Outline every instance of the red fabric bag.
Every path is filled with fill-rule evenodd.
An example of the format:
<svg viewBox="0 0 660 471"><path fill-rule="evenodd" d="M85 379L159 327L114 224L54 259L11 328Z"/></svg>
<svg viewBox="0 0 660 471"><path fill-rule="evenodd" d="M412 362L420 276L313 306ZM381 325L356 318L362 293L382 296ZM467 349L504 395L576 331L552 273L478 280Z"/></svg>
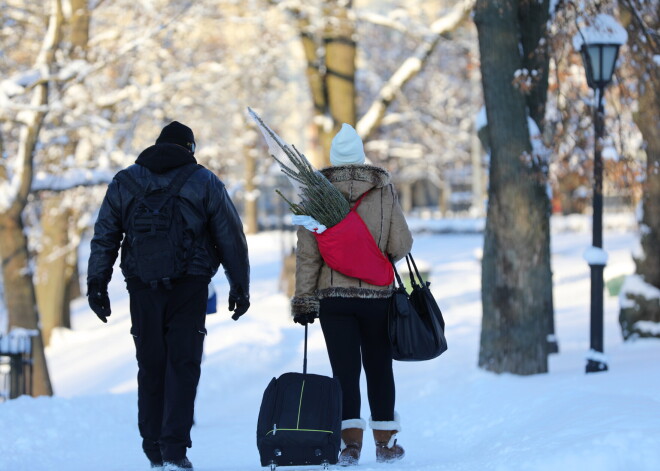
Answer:
<svg viewBox="0 0 660 471"><path fill-rule="evenodd" d="M365 192L359 199L343 220L320 234L315 234L320 254L329 267L347 276L357 278L370 284L381 286L387 286L393 282L394 274L392 266L389 260L380 250L368 228L357 212L357 208L368 192Z"/></svg>

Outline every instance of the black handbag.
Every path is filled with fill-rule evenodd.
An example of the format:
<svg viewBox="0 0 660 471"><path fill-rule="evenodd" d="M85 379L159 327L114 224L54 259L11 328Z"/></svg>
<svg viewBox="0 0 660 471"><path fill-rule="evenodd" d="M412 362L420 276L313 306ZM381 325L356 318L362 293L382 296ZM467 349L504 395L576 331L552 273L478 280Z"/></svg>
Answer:
<svg viewBox="0 0 660 471"><path fill-rule="evenodd" d="M393 263L394 271L397 283L389 305L388 318L388 330L394 360L405 361L420 361L429 360L437 357L447 350L447 343L444 333L445 323L441 312L429 288L430 283L423 280L411 254L407 254L406 259L409 268L412 291L408 294Z"/></svg>

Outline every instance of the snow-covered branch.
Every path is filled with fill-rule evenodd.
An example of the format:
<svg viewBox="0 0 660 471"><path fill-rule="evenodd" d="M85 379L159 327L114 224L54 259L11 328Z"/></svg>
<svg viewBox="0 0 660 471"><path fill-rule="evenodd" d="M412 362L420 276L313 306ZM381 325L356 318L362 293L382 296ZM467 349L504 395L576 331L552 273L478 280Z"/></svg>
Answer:
<svg viewBox="0 0 660 471"><path fill-rule="evenodd" d="M43 191L60 192L79 187L84 187L107 184L111 181L116 171L109 169L106 170L102 169L83 169L78 168L71 169L61 174L53 174L39 173L36 175L32 184L32 192Z"/></svg>
<svg viewBox="0 0 660 471"><path fill-rule="evenodd" d="M424 43L417 48L413 55L406 59L383 86L378 95L363 117L357 123L356 130L364 141L376 128L382 120L389 105L405 84L420 72L431 54L435 49L443 34L453 31L467 18L474 6L476 0L463 0L453 7L451 11L434 22L430 27L431 34Z"/></svg>
<svg viewBox="0 0 660 471"><path fill-rule="evenodd" d="M43 83L34 89L30 103L33 110L26 112L25 123L20 132L15 171L14 175L8 175L8 179L0 183L0 213L9 213L16 218L21 213L26 203L31 188L34 165L33 153L41 126L46 112L43 107L48 104L48 87ZM55 59L55 53L60 41L63 18L60 0L51 0L51 9L47 31L38 56L35 63L35 69L39 70L40 76L48 76L51 66Z"/></svg>

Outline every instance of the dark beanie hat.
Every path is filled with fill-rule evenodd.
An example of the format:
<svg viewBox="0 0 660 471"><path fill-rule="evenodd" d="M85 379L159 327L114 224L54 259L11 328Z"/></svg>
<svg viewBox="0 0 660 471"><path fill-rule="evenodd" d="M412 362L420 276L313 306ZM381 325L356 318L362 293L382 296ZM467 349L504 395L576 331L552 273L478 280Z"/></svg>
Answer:
<svg viewBox="0 0 660 471"><path fill-rule="evenodd" d="M163 143L170 143L177 144L186 148L194 153L195 147L195 143L193 131L188 127L176 121L174 121L164 127L156 141L156 144Z"/></svg>

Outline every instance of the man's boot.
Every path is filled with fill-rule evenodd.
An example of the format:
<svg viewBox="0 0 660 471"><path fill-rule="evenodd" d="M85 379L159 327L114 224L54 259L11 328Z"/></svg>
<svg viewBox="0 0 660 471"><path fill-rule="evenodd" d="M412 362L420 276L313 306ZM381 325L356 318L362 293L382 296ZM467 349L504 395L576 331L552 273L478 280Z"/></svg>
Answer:
<svg viewBox="0 0 660 471"><path fill-rule="evenodd" d="M366 423L364 419L352 419L342 421L341 444L341 451L339 456L338 463L341 466L353 466L357 465L359 460L363 441L363 433L366 428Z"/></svg>
<svg viewBox="0 0 660 471"><path fill-rule="evenodd" d="M376 421L370 420L370 424L372 429L376 447L376 456L377 462L386 463L395 461L403 458L405 454L404 450L397 442L396 435L401 429L399 417L395 412L394 416L395 420L391 421Z"/></svg>

